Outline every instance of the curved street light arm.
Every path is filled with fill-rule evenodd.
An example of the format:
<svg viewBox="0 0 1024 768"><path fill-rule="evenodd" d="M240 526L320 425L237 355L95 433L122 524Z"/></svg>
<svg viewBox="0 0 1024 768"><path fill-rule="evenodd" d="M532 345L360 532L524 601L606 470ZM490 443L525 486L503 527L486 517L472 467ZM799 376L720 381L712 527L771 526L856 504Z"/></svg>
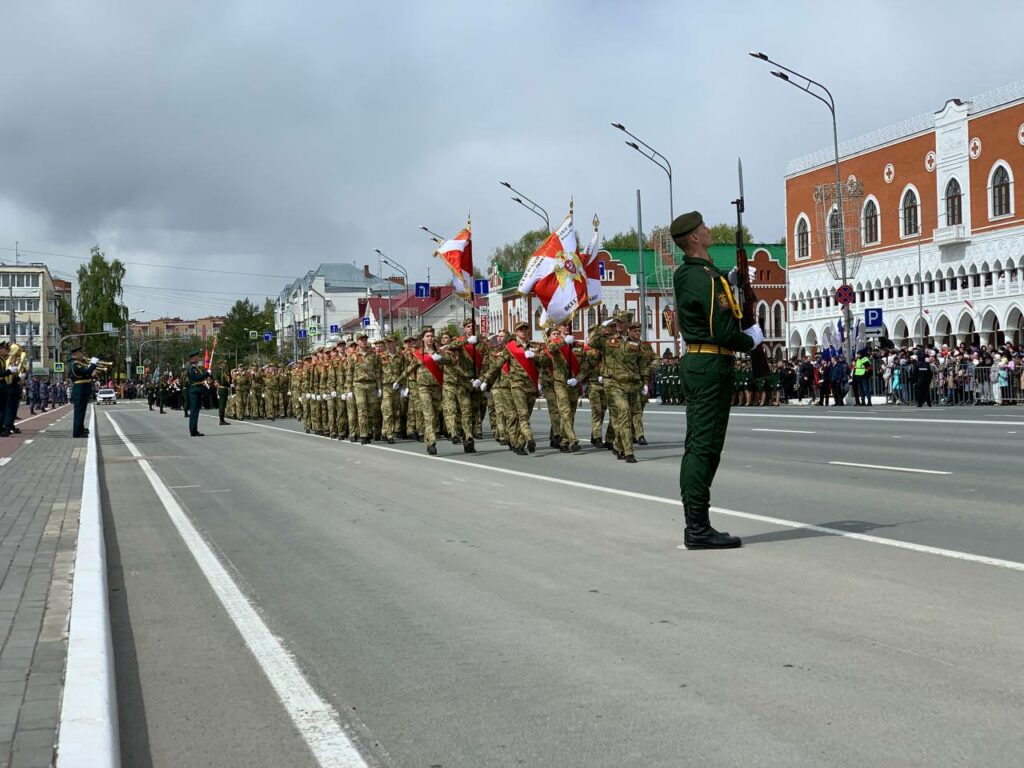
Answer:
<svg viewBox="0 0 1024 768"><path fill-rule="evenodd" d="M831 93L827 87L821 83L810 78L805 75L775 61L762 54L759 56L754 56L778 67L782 70L798 77L806 81L808 86L803 86L793 83L794 86L803 90L822 101L834 112L835 108L834 99ZM811 91L810 86L812 85L817 86L827 95L828 99L826 100Z"/></svg>
<svg viewBox="0 0 1024 768"><path fill-rule="evenodd" d="M671 165L667 157L662 154L620 124L614 125L631 137L637 142L645 147L651 152L653 156L648 155L642 152L640 153L648 157L662 168L671 178L672 174ZM665 167L655 161L653 155L665 162Z"/></svg>
<svg viewBox="0 0 1024 768"><path fill-rule="evenodd" d="M626 144L637 151L664 171L668 176L671 181L672 176L671 167L667 165L667 160L664 165L658 158L663 158L664 157L652 149L650 154L649 154L641 149L636 143L626 141Z"/></svg>
<svg viewBox="0 0 1024 768"><path fill-rule="evenodd" d="M522 192L514 188L507 182L500 182L500 184L518 195L522 200L517 200L514 196L512 199L527 207L523 202L524 200L535 206L536 210L530 209L533 213L541 212L540 214L544 220L548 231L550 232L550 220L547 211L541 206Z"/></svg>

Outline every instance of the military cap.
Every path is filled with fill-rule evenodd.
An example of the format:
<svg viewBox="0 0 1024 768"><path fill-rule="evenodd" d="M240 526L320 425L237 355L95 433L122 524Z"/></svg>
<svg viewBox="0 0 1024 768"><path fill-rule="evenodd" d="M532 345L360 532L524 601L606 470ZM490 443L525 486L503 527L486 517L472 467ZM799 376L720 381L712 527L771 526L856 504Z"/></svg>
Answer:
<svg viewBox="0 0 1024 768"><path fill-rule="evenodd" d="M434 333L434 330L432 326L426 326L420 331L419 338L421 339L428 333Z"/></svg>
<svg viewBox="0 0 1024 768"><path fill-rule="evenodd" d="M468 327L472 327L475 325L475 321L471 318L467 318L463 321L462 326L464 328Z"/></svg>
<svg viewBox="0 0 1024 768"><path fill-rule="evenodd" d="M628 323L632 321L632 313L628 311L624 310L620 310L614 314L614 319L618 322L624 322Z"/></svg>
<svg viewBox="0 0 1024 768"><path fill-rule="evenodd" d="M364 339L368 339L368 335L364 333L363 333L356 335L356 340Z"/></svg>
<svg viewBox="0 0 1024 768"><path fill-rule="evenodd" d="M76 346L71 348L70 353L73 354L81 351L85 348L82 346ZM9 342L6 341L2 342L2 346L9 347Z"/></svg>
<svg viewBox="0 0 1024 768"><path fill-rule="evenodd" d="M334 343L329 343L325 346L326 351L334 351L337 345Z"/></svg>
<svg viewBox="0 0 1024 768"><path fill-rule="evenodd" d="M378 339L377 338L374 342L375 345L384 345L386 340L382 338Z"/></svg>
<svg viewBox="0 0 1024 768"><path fill-rule="evenodd" d="M409 335L408 335L403 339L403 343L413 343L417 340L415 336Z"/></svg>
<svg viewBox="0 0 1024 768"><path fill-rule="evenodd" d="M670 234L673 239L685 237L699 227L703 222L703 218L699 211L692 211L678 216L673 220L670 229Z"/></svg>
<svg viewBox="0 0 1024 768"><path fill-rule="evenodd" d="M525 321L520 321L513 326L513 329L516 331L522 328L529 329L529 323Z"/></svg>
<svg viewBox="0 0 1024 768"><path fill-rule="evenodd" d="M629 327L631 330L634 329L641 329L641 324L638 322L631 322Z"/></svg>
<svg viewBox="0 0 1024 768"><path fill-rule="evenodd" d="M191 357L190 358L199 356L200 352L199 350L196 350L189 352L188 357Z"/></svg>

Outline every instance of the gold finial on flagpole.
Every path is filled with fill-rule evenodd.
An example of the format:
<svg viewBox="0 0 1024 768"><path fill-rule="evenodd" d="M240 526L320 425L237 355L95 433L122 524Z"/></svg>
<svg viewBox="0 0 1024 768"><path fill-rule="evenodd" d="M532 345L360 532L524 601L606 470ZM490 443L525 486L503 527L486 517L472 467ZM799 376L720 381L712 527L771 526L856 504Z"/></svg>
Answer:
<svg viewBox="0 0 1024 768"><path fill-rule="evenodd" d="M471 210L467 210L467 229L471 230L471 224L472 226L471 217Z"/></svg>
<svg viewBox="0 0 1024 768"><path fill-rule="evenodd" d="M595 212L592 222L595 232L598 231L600 223L599 219L597 214Z"/></svg>
<svg viewBox="0 0 1024 768"><path fill-rule="evenodd" d="M570 197L569 210L569 214L572 215L573 213L574 201L572 196Z"/></svg>

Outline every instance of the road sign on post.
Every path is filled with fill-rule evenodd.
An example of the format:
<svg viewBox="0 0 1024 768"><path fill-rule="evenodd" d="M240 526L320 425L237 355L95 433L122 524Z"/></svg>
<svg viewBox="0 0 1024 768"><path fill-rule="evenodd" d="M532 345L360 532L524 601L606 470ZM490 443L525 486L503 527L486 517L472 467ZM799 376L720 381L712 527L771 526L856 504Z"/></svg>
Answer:
<svg viewBox="0 0 1024 768"><path fill-rule="evenodd" d="M835 297L837 302L842 305L845 306L853 303L855 299L853 287L847 284L845 284L836 289Z"/></svg>
<svg viewBox="0 0 1024 768"><path fill-rule="evenodd" d="M881 328L883 325L883 309L879 307L880 308L869 308L865 310L864 317L864 324L866 329L870 329Z"/></svg>
<svg viewBox="0 0 1024 768"><path fill-rule="evenodd" d="M258 332L254 330L250 330L249 333L249 339L252 340L257 340L258 338Z"/></svg>
<svg viewBox="0 0 1024 768"><path fill-rule="evenodd" d="M478 279L474 281L474 293L479 296L487 296L489 293L489 281L486 279Z"/></svg>
<svg viewBox="0 0 1024 768"><path fill-rule="evenodd" d="M605 260L599 260L598 263L599 279L604 281L605 275Z"/></svg>
<svg viewBox="0 0 1024 768"><path fill-rule="evenodd" d="M64 363L60 362L54 362L52 369L54 373L64 373L65 367Z"/></svg>
<svg viewBox="0 0 1024 768"><path fill-rule="evenodd" d="M306 339L307 337L307 330L303 328L299 328L301 329L298 329L297 334L298 338L302 339Z"/></svg>
<svg viewBox="0 0 1024 768"><path fill-rule="evenodd" d="M272 332L264 332L263 335L263 340L264 342L268 342L272 340L273 336Z"/></svg>
<svg viewBox="0 0 1024 768"><path fill-rule="evenodd" d="M421 282L417 282L415 285L415 294L416 298L429 298L430 294L430 287L429 283Z"/></svg>
<svg viewBox="0 0 1024 768"><path fill-rule="evenodd" d="M329 326L329 330L331 334L338 334L340 331L340 326L337 324L333 324Z"/></svg>
<svg viewBox="0 0 1024 768"><path fill-rule="evenodd" d="M362 327L366 328L370 326L370 318L368 317L363 317L361 321L362 325Z"/></svg>
<svg viewBox="0 0 1024 768"><path fill-rule="evenodd" d="M312 325L307 328L308 333L310 336L314 336L318 335L318 327L314 325Z"/></svg>
<svg viewBox="0 0 1024 768"><path fill-rule="evenodd" d="M135 371L137 375L143 375L145 372L145 367L141 365L137 365Z"/></svg>

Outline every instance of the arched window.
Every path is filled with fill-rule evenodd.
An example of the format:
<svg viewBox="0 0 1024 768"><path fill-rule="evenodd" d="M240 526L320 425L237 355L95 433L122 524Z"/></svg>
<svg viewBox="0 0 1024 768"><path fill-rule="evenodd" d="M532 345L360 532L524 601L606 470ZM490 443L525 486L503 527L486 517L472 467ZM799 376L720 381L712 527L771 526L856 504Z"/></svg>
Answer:
<svg viewBox="0 0 1024 768"><path fill-rule="evenodd" d="M768 321L768 314L767 305L763 304L758 307L757 315L758 319L758 323L760 326L764 335L769 336L771 335L770 330L767 325Z"/></svg>
<svg viewBox="0 0 1024 768"><path fill-rule="evenodd" d="M776 304L773 313L773 326L776 336L782 336L783 328L783 308L781 304Z"/></svg>
<svg viewBox="0 0 1024 768"><path fill-rule="evenodd" d="M801 217L798 222L797 227L797 259L808 259L810 254L809 235L809 230L808 223L806 218Z"/></svg>
<svg viewBox="0 0 1024 768"><path fill-rule="evenodd" d="M992 175L991 192L991 197L992 217L1006 216L1011 214L1011 206L1010 197L1011 183L1008 171L1005 166L999 164Z"/></svg>
<svg viewBox="0 0 1024 768"><path fill-rule="evenodd" d="M917 195L913 189L907 189L904 194L901 204L902 235L906 236L918 234L919 230L918 199Z"/></svg>
<svg viewBox="0 0 1024 768"><path fill-rule="evenodd" d="M828 223L828 236L829 252L836 253L840 251L840 246L842 234L840 223L839 213L837 209L833 209L829 214Z"/></svg>
<svg viewBox="0 0 1024 768"><path fill-rule="evenodd" d="M946 225L950 226L962 224L962 193L960 185L957 179L953 178L948 182L945 192Z"/></svg>
<svg viewBox="0 0 1024 768"><path fill-rule="evenodd" d="M865 205L863 215L863 243L870 244L879 242L878 213L878 207L874 200L869 199Z"/></svg>

